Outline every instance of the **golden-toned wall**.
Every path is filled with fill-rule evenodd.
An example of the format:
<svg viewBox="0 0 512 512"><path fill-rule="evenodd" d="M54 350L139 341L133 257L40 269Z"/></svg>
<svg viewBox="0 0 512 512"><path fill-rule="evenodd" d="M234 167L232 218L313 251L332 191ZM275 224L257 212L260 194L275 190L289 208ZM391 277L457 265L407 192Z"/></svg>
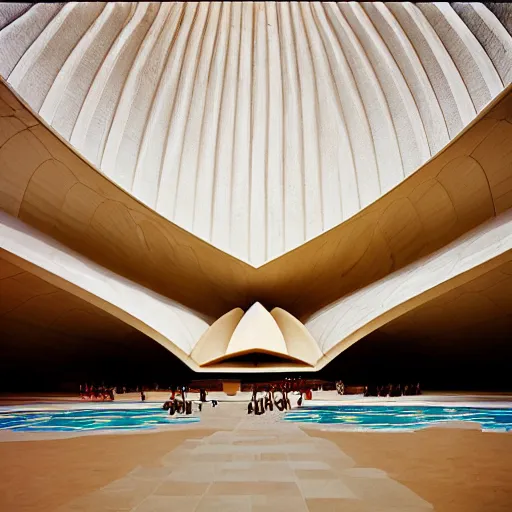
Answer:
<svg viewBox="0 0 512 512"><path fill-rule="evenodd" d="M55 339L67 344L71 349L75 343L86 343L88 339L106 342L121 341L130 337L139 332L124 322L71 293L65 291L30 273L0 257L0 338L2 342L2 357L8 357L10 351L20 344L29 350L31 343L46 339Z"/></svg>
<svg viewBox="0 0 512 512"><path fill-rule="evenodd" d="M510 260L463 285L449 291L385 325L379 330L397 340L409 340L413 343L427 343L441 351L473 350L480 345L484 345L495 340L502 340L509 344L512 331L512 255Z"/></svg>

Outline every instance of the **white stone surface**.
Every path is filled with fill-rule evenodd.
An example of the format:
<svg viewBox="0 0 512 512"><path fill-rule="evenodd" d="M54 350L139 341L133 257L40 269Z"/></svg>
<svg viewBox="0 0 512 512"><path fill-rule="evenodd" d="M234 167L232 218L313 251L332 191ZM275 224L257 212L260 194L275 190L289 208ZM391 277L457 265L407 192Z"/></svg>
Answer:
<svg viewBox="0 0 512 512"><path fill-rule="evenodd" d="M500 21L484 4L448 3L267 2L85 3L0 5L0 73L44 119L104 173L157 212L227 252L257 267L344 221L397 185L449 142L511 81L512 38Z"/></svg>

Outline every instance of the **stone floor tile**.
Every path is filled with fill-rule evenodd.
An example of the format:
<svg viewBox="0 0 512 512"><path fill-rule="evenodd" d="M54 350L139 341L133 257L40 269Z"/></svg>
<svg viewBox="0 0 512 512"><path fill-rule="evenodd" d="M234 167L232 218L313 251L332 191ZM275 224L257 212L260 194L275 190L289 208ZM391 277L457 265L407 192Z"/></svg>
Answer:
<svg viewBox="0 0 512 512"><path fill-rule="evenodd" d="M396 481L389 478L369 478L351 477L347 476L342 479L356 496L361 499L382 506L403 506L430 506L427 502L408 488Z"/></svg>
<svg viewBox="0 0 512 512"><path fill-rule="evenodd" d="M207 495L244 495L248 496L255 495L284 496L298 496L300 492L295 482L275 482L270 481L266 482L214 482L207 491Z"/></svg>
<svg viewBox="0 0 512 512"><path fill-rule="evenodd" d="M171 481L182 482L205 483L212 482L215 478L215 470L209 469L201 469L203 470L196 469L192 470L185 466L173 471L167 479Z"/></svg>
<svg viewBox="0 0 512 512"><path fill-rule="evenodd" d="M309 512L431 512L432 509L423 507L404 507L400 506L396 507L380 506L379 504L371 503L362 500L340 499L316 498L318 499L307 499L306 502Z"/></svg>
<svg viewBox="0 0 512 512"><path fill-rule="evenodd" d="M67 505L69 511L78 512L113 511L127 511L131 510L148 497L148 492L142 492L138 490L128 490L111 491L99 490L87 495L80 497Z"/></svg>
<svg viewBox="0 0 512 512"><path fill-rule="evenodd" d="M258 476L257 472L253 469L220 469L215 472L214 479L215 481L224 482L254 482L258 481Z"/></svg>
<svg viewBox="0 0 512 512"><path fill-rule="evenodd" d="M351 489L340 480L331 479L325 480L316 479L312 480L302 480L298 481L298 485L303 495L306 499L311 498L334 498L357 499L357 497Z"/></svg>
<svg viewBox="0 0 512 512"><path fill-rule="evenodd" d="M137 478L125 477L118 480L116 480L101 488L100 490L105 491L110 491L137 490L142 493L151 494L158 486L161 480L146 480Z"/></svg>
<svg viewBox="0 0 512 512"><path fill-rule="evenodd" d="M334 470L330 469L299 469L294 471L298 479L307 480L320 479L324 480L333 479L338 479L338 474Z"/></svg>
<svg viewBox="0 0 512 512"><path fill-rule="evenodd" d="M201 498L197 496L166 496L152 495L137 506L132 512L193 512L196 510Z"/></svg>
<svg viewBox="0 0 512 512"><path fill-rule="evenodd" d="M265 461L287 461L288 457L286 453L264 453L262 454L261 455L260 460Z"/></svg>
<svg viewBox="0 0 512 512"><path fill-rule="evenodd" d="M325 462L334 468L335 467L339 469L347 469L356 466L354 462L351 458L347 457L339 451L333 453L328 457L323 454L316 453L313 451L310 453L288 453L288 460L293 461L320 461Z"/></svg>
<svg viewBox="0 0 512 512"><path fill-rule="evenodd" d="M295 470L314 470L331 469L331 466L325 462L321 461L289 461L290 467Z"/></svg>
<svg viewBox="0 0 512 512"><path fill-rule="evenodd" d="M130 472L127 476L131 478L147 480L162 480L168 478L171 473L173 472L173 468L168 466L156 467L143 467L139 466Z"/></svg>
<svg viewBox="0 0 512 512"><path fill-rule="evenodd" d="M154 495L177 496L202 496L207 490L211 483L195 482L187 482L165 481L154 490Z"/></svg>
<svg viewBox="0 0 512 512"><path fill-rule="evenodd" d="M53 512L116 512L120 511L122 512L133 509L124 509L112 508L112 505L98 503L94 502L78 500L73 501L60 507Z"/></svg>
<svg viewBox="0 0 512 512"><path fill-rule="evenodd" d="M210 462L217 463L228 462L233 461L233 454L229 453L212 453L208 454L201 454L198 459L204 462ZM194 460L198 457L194 457L193 460ZM254 461L254 456L253 459Z"/></svg>
<svg viewBox="0 0 512 512"><path fill-rule="evenodd" d="M222 462L217 465L218 469L223 470L246 470L251 469L255 467L256 461L229 461L227 462Z"/></svg>
<svg viewBox="0 0 512 512"><path fill-rule="evenodd" d="M206 495L201 500L194 512L252 512L251 496L223 495ZM169 512L175 512L172 508Z"/></svg>
<svg viewBox="0 0 512 512"><path fill-rule="evenodd" d="M364 478L389 478L386 472L376 468L348 468L350 469L345 469L341 471L342 476L348 476Z"/></svg>
<svg viewBox="0 0 512 512"><path fill-rule="evenodd" d="M316 498L312 499L306 499L306 502L309 512L366 512L364 507L366 506L359 500L353 500L330 498Z"/></svg>
<svg viewBox="0 0 512 512"><path fill-rule="evenodd" d="M252 512L309 512L305 500L300 496L268 496L260 495L252 497Z"/></svg>
<svg viewBox="0 0 512 512"><path fill-rule="evenodd" d="M260 460L260 454L258 453L246 453L241 452L237 453L231 454L231 460L236 461L255 461Z"/></svg>

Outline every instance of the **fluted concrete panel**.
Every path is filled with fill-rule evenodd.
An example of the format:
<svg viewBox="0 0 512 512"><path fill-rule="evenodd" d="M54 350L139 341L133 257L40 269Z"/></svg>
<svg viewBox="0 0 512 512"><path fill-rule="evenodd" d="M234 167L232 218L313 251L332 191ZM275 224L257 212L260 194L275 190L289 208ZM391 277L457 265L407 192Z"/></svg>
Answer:
<svg viewBox="0 0 512 512"><path fill-rule="evenodd" d="M462 130L510 81L512 38L507 30L509 7L483 4L369 3L188 2L184 3L89 3L1 5L0 18L0 72L29 105L102 172L158 213L218 248L258 267L349 219L412 174Z"/></svg>
<svg viewBox="0 0 512 512"><path fill-rule="evenodd" d="M105 3L88 3L84 5L69 3L63 6L23 55L9 75L10 83L20 92L35 111L39 111L45 98L68 58L72 55L75 48L86 34L91 26L97 22L105 8Z"/></svg>
<svg viewBox="0 0 512 512"><path fill-rule="evenodd" d="M509 7L506 3L502 3L486 2L482 4L485 5L487 9L493 13L500 22L506 29L508 33L512 35L512 14Z"/></svg>
<svg viewBox="0 0 512 512"><path fill-rule="evenodd" d="M0 14L0 29L2 29L18 18L26 12L30 8L32 4L28 3L6 3L2 4L2 8Z"/></svg>
<svg viewBox="0 0 512 512"><path fill-rule="evenodd" d="M491 98L497 95L502 88L502 82L491 60L476 38L448 3L439 2L434 4L420 3L418 6L435 30L456 66L468 91L477 112L489 102Z"/></svg>
<svg viewBox="0 0 512 512"><path fill-rule="evenodd" d="M8 26L4 26L0 33L0 74L4 77L9 76L14 67L39 35L62 7L63 4L56 3L51 5L45 4L37 4L32 6L31 9L22 16L12 21Z"/></svg>
<svg viewBox="0 0 512 512"><path fill-rule="evenodd" d="M71 140L71 135L82 107L89 107L84 102L96 77L100 64L104 61L109 50L130 13L130 6L119 4L109 3L101 13L73 50L60 70L45 98L39 112L42 117L48 120L57 131L68 140Z"/></svg>
<svg viewBox="0 0 512 512"><path fill-rule="evenodd" d="M480 3L473 3L469 4L456 2L451 5L455 11L469 28L471 32L478 40L491 60L504 84L510 83L512 61L511 57L512 53L512 45L507 30L490 10Z"/></svg>

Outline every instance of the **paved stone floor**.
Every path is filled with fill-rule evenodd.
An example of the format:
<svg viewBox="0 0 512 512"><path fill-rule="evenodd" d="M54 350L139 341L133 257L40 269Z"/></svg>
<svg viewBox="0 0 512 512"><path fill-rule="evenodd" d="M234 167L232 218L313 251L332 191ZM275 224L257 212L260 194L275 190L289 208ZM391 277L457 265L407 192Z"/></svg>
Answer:
<svg viewBox="0 0 512 512"><path fill-rule="evenodd" d="M162 455L161 460L153 467L138 467L122 478L92 493L60 507L57 512L95 512L118 511L143 512L285 512L329 512L333 511L356 512L425 512L433 510L432 506L406 487L391 478L383 471L373 468L361 468L332 442L310 436L295 424L280 422L270 415L258 417L244 416L242 407L227 407L223 404L214 410L203 411L202 427L213 427L221 429L208 437L196 440L187 440L175 449Z"/></svg>

